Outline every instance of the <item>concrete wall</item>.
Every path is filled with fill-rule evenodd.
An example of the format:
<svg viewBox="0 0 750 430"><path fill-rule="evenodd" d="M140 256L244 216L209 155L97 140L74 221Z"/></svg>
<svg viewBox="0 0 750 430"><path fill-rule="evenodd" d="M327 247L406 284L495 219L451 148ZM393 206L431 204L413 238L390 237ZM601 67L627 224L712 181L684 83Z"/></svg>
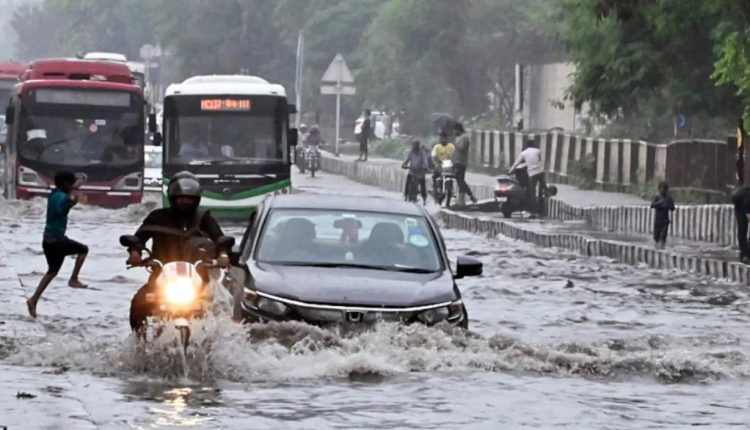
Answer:
<svg viewBox="0 0 750 430"><path fill-rule="evenodd" d="M580 178L583 174L577 168L583 160L590 159L593 163L593 179L597 188L609 191L629 191L637 183L668 179L672 188L693 187L723 192L734 182L733 148L729 148L727 142L706 140L683 140L660 144L624 139L609 139L589 138L556 132L537 134L529 134L488 130L470 130L473 144L473 160L475 165L498 168L509 167L522 151L524 140L533 139L541 150L549 181L567 183L573 178Z"/></svg>
<svg viewBox="0 0 750 430"><path fill-rule="evenodd" d="M575 65L567 63L554 63L550 64L536 64L526 66L525 81L525 90L526 102L524 108L524 123L526 129L547 129L559 127L567 131L575 131L575 110L572 102L565 100L565 91L572 83L571 75L575 70ZM561 101L564 107L557 106Z"/></svg>

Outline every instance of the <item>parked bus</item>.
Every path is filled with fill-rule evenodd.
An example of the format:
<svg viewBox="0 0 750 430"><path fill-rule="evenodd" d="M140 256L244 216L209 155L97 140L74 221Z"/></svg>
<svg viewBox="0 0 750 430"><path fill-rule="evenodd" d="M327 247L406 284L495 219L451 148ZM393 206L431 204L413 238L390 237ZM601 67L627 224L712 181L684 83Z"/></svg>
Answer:
<svg viewBox="0 0 750 430"><path fill-rule="evenodd" d="M9 126L4 187L5 198L27 199L49 194L53 186L54 173L60 170L69 170L85 181L80 189L82 202L107 207L120 207L140 202L143 194L144 147L144 102L141 88L134 84L134 79L126 65L113 62L70 59L45 59L32 62L22 76L22 81L14 87L10 104L6 110L6 122Z"/></svg>
<svg viewBox="0 0 750 430"><path fill-rule="evenodd" d="M0 106L4 110L6 107L13 87L18 83L20 75L23 73L26 68L26 64L13 62L0 62Z"/></svg>
<svg viewBox="0 0 750 430"><path fill-rule="evenodd" d="M288 103L284 87L254 76L226 75L192 77L179 84L173 84L168 87L164 101L163 122L164 143L163 160L163 194L165 206L169 204L166 193L170 178L179 171L188 170L197 175L203 187L202 207L208 208L226 218L246 217L267 193L287 193L291 191L290 148L297 144L297 130L289 127L289 115L296 112L295 106Z"/></svg>

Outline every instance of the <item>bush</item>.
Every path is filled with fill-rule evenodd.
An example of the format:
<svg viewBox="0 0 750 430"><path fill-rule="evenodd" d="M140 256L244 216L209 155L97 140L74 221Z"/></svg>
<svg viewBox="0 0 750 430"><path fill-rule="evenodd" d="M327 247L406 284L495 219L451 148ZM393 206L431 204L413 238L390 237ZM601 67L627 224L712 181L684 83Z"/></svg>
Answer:
<svg viewBox="0 0 750 430"><path fill-rule="evenodd" d="M588 154L583 159L571 161L569 169L569 175L571 184L583 190L590 190L595 188L596 182L596 160L594 154Z"/></svg>

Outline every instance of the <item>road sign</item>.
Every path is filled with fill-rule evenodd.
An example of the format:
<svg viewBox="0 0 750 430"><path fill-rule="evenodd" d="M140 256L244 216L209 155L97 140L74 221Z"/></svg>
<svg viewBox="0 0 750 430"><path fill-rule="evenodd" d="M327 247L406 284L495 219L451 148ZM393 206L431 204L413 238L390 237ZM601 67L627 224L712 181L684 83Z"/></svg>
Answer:
<svg viewBox="0 0 750 430"><path fill-rule="evenodd" d="M141 46L139 51L140 57L144 60L149 60L155 58L160 57L162 53L159 45L154 46L149 44L145 44Z"/></svg>
<svg viewBox="0 0 750 430"><path fill-rule="evenodd" d="M341 54L337 54L322 77L321 81L325 82L340 83L353 83L354 79L352 74Z"/></svg>
<svg viewBox="0 0 750 430"><path fill-rule="evenodd" d="M335 85L322 85L321 88L321 94L326 95L356 95L356 88L352 86L343 86L339 87Z"/></svg>
<svg viewBox="0 0 750 430"><path fill-rule="evenodd" d="M356 88L352 85L354 82L354 78L342 55L340 53L336 55L321 79L322 83L328 83L334 85L321 85L321 94L327 94L336 95L336 121L335 144L335 150L337 157L339 154L340 126L340 99L342 95L352 95L356 94Z"/></svg>

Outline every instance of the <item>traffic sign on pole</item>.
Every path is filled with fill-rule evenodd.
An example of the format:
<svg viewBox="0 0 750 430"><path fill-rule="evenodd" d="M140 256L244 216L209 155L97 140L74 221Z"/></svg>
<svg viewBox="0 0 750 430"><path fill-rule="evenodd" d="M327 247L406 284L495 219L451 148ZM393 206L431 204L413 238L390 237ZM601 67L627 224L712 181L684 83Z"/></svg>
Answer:
<svg viewBox="0 0 750 430"><path fill-rule="evenodd" d="M322 82L330 85L321 85L321 94L336 95L336 111L335 152L338 157L339 154L340 126L340 99L342 95L352 95L356 94L356 89L353 84L354 80L353 76L342 55L339 53L334 58L321 79Z"/></svg>
<svg viewBox="0 0 750 430"><path fill-rule="evenodd" d="M334 85L322 85L321 88L321 94L326 95L356 95L356 88L352 86L344 86L338 87Z"/></svg>

